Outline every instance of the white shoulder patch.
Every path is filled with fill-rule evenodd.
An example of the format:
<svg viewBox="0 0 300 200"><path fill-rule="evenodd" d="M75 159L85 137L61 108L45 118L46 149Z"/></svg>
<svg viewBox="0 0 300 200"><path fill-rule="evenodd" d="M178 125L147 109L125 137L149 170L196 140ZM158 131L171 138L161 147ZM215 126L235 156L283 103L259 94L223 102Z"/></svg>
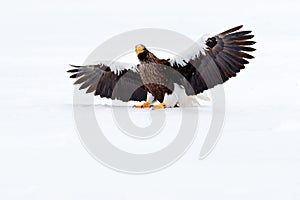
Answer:
<svg viewBox="0 0 300 200"><path fill-rule="evenodd" d="M190 47L188 49L176 56L172 59L170 61L171 64L174 64L175 62L180 65L184 66L189 60L193 59L201 54L204 55L206 55L207 48L208 48L206 44L207 39L211 36L207 34L205 34L196 42Z"/></svg>
<svg viewBox="0 0 300 200"><path fill-rule="evenodd" d="M135 64L122 62L106 61L96 61L89 64L94 65L100 65L102 64L107 66L110 67L111 71L112 71L116 74L119 75L122 70L127 69L131 69L133 71L137 72L138 70L137 65Z"/></svg>

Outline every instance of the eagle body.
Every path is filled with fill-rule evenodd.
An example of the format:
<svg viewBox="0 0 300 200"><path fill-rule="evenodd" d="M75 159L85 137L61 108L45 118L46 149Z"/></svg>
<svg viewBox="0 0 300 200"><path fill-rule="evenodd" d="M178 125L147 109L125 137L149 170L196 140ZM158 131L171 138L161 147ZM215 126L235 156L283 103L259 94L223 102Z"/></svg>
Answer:
<svg viewBox="0 0 300 200"><path fill-rule="evenodd" d="M243 26L238 26L206 39L202 45L189 60L182 59L178 62L178 58L170 59L161 59L157 57L143 45L137 45L135 50L140 63L133 67L128 68L113 66L103 63L96 65L78 66L70 65L74 68L67 71L73 74L69 78L76 78L75 84L80 84L80 89L86 89L87 93L94 92L94 94L103 97L125 101L144 101L144 103L134 107L139 108L150 107L154 100L161 102L153 108L159 108L179 106L192 106L195 102L194 97L206 90L225 82L242 70L249 63L248 59L255 58L248 53L256 50L250 46L256 43L250 39L254 37L250 31L239 31Z"/></svg>
<svg viewBox="0 0 300 200"><path fill-rule="evenodd" d="M147 90L154 98L154 100L156 100L162 103L164 99L165 94L171 94L174 88L173 81L165 74L166 68L170 66L170 63L166 60L162 59L158 59L154 54L145 49L141 56L138 56L138 57L140 61L140 67L139 67L141 79Z"/></svg>

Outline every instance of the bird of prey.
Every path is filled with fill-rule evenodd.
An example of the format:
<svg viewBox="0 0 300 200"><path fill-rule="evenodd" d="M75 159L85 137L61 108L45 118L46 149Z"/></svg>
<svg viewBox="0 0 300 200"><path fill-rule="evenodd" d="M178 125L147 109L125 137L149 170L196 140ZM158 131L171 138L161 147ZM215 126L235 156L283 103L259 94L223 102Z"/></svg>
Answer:
<svg viewBox="0 0 300 200"><path fill-rule="evenodd" d="M72 69L67 72L73 73L69 78L76 78L75 84L80 84L80 89L87 89L86 93L93 93L102 97L117 99L124 101L143 101L134 108L147 108L153 106L154 109L179 106L191 106L194 101L194 97L206 90L223 83L246 67L244 65L250 63L246 60L255 58L248 53L256 50L251 47L256 42L251 40L255 36L249 31L241 31L242 25L223 32L212 37L208 37L200 48L194 54L190 59L182 58L181 60L177 58L171 59L160 59L151 52L142 44L136 45L135 50L140 63L133 67L114 69L107 64L103 63L95 65L78 66L70 65ZM152 105L157 100L158 104Z"/></svg>

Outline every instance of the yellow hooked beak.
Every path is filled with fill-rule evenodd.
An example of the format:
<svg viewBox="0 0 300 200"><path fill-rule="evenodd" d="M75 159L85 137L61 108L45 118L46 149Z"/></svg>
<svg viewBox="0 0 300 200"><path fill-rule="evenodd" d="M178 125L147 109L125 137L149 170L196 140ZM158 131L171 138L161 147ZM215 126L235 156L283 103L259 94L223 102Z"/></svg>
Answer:
<svg viewBox="0 0 300 200"><path fill-rule="evenodd" d="M135 49L135 51L137 55L144 52L144 47L140 45L137 45Z"/></svg>

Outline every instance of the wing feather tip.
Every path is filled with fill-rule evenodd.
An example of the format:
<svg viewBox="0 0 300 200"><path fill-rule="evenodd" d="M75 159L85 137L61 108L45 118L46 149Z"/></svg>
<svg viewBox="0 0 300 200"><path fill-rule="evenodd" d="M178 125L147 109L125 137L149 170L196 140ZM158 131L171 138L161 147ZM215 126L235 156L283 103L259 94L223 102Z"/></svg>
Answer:
<svg viewBox="0 0 300 200"><path fill-rule="evenodd" d="M78 68L81 67L81 66L70 64L69 65L69 66Z"/></svg>
<svg viewBox="0 0 300 200"><path fill-rule="evenodd" d="M71 78L77 78L77 74L74 74L69 77Z"/></svg>
<svg viewBox="0 0 300 200"><path fill-rule="evenodd" d="M241 29L243 26L244 25L240 25L238 26L237 26L228 30L225 31L217 35L223 36L236 31Z"/></svg>
<svg viewBox="0 0 300 200"><path fill-rule="evenodd" d="M78 72L78 69L71 69L66 72L70 73L73 73Z"/></svg>

